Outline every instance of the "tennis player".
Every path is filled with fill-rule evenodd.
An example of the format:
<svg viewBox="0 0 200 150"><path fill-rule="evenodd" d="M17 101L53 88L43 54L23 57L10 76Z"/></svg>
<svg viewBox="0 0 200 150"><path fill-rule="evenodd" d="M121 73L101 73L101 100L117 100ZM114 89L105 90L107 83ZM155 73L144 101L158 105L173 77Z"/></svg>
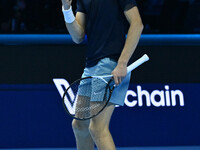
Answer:
<svg viewBox="0 0 200 150"><path fill-rule="evenodd" d="M72 11L72 0L62 0L62 9L64 16L66 26L74 42L78 44L82 42L87 34L87 42L86 65L82 77L87 76L95 76L112 74L116 85L118 85L113 92L109 105L97 116L87 121L72 120L72 125L76 140L77 148L79 150L94 150L94 143L99 150L115 150L116 148L112 137L109 130L109 123L116 104L117 105L124 106L124 100L130 79L130 74L127 75L127 64L136 47L143 29L143 26L135 0L77 0L77 9L75 17ZM127 38L124 37L128 30Z"/></svg>

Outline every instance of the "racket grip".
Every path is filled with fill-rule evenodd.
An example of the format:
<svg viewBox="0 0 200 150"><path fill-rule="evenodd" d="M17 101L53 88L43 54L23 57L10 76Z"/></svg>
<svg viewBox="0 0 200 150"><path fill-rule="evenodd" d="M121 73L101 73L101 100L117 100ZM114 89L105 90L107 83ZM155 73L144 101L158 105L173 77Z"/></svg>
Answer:
<svg viewBox="0 0 200 150"><path fill-rule="evenodd" d="M133 63L127 67L127 73L129 73L136 68L145 62L149 60L149 56L148 58L147 54L144 54L144 55Z"/></svg>

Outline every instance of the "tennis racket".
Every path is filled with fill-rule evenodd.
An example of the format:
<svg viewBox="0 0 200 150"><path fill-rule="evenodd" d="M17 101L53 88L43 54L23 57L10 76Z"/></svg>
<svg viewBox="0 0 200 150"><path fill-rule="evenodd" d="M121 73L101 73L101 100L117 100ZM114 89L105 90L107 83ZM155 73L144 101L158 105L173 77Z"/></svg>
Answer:
<svg viewBox="0 0 200 150"><path fill-rule="evenodd" d="M67 113L73 118L79 120L87 120L92 118L96 116L103 111L103 110L109 102L110 99L113 91L115 87L114 81L112 77L114 76L110 75L107 75L105 76L91 76L82 78L75 81L65 90L63 97L63 105ZM145 54L139 59L127 67L127 73L129 73L136 68L145 62L149 60L149 57Z"/></svg>

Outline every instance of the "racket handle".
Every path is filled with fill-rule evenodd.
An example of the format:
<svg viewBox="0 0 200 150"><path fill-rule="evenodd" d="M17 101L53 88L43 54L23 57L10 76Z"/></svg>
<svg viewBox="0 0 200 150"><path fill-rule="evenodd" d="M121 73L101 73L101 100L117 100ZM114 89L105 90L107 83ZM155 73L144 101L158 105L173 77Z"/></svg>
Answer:
<svg viewBox="0 0 200 150"><path fill-rule="evenodd" d="M133 63L127 67L127 73L129 73L136 68L145 62L149 60L149 56L148 58L147 54L144 54L143 56Z"/></svg>

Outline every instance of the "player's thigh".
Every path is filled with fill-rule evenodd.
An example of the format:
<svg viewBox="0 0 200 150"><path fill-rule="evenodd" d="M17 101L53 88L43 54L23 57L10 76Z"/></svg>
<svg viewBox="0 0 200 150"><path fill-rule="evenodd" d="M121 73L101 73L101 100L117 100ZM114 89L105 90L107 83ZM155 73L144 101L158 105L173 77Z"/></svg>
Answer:
<svg viewBox="0 0 200 150"><path fill-rule="evenodd" d="M104 129L104 128L108 128L110 121L112 115L115 108L115 105L110 103L111 104L108 104L100 114L90 120L90 127L89 127L90 129L100 131Z"/></svg>

